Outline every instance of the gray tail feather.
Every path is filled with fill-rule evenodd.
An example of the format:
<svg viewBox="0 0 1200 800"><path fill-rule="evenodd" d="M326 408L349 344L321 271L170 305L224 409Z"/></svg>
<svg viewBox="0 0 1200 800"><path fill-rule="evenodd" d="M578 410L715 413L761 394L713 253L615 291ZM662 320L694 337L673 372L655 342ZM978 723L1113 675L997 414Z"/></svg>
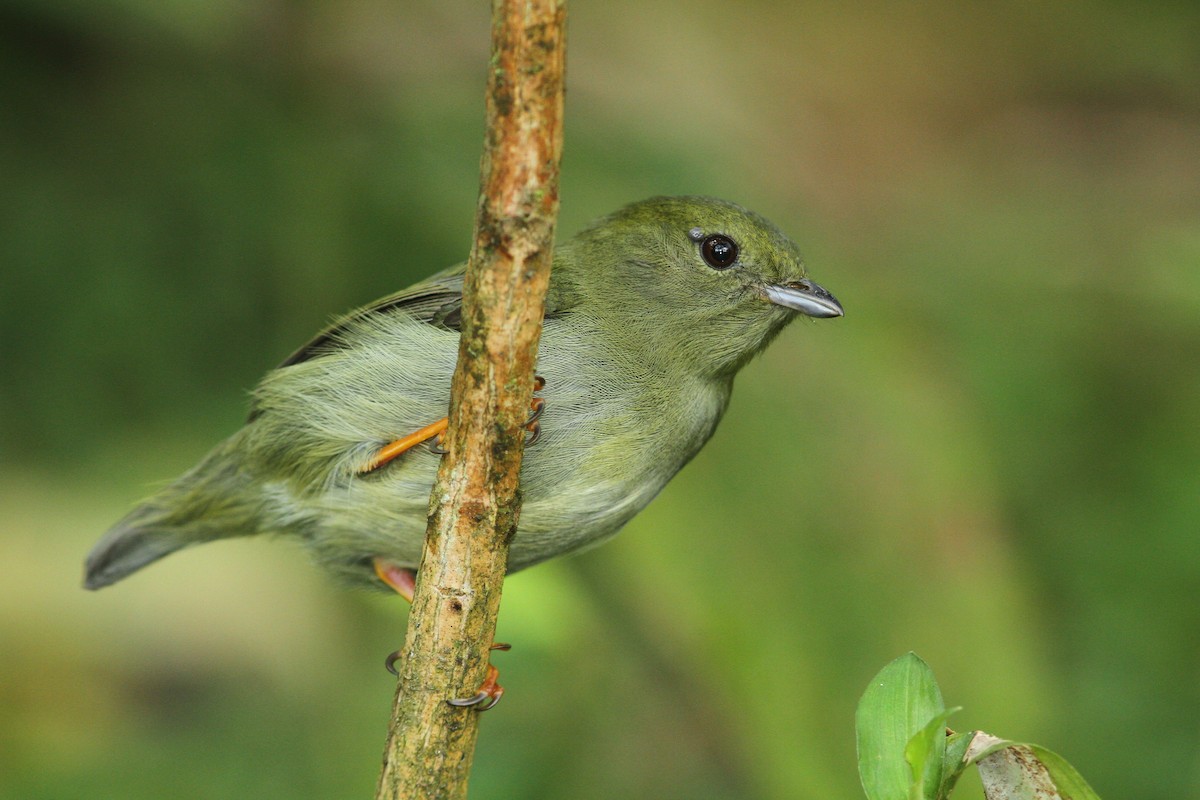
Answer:
<svg viewBox="0 0 1200 800"><path fill-rule="evenodd" d="M240 469L237 455L239 433L218 446L192 470L137 507L111 528L92 549L85 562L84 588L95 590L110 585L147 565L188 545L233 536L252 534L258 529L258 507L246 493L247 479Z"/></svg>
<svg viewBox="0 0 1200 800"><path fill-rule="evenodd" d="M147 565L189 544L182 531L168 527L155 527L153 518L161 515L161 511L155 509L151 502L140 506L115 525L97 542L86 559L84 585L86 589L95 590L112 584Z"/></svg>

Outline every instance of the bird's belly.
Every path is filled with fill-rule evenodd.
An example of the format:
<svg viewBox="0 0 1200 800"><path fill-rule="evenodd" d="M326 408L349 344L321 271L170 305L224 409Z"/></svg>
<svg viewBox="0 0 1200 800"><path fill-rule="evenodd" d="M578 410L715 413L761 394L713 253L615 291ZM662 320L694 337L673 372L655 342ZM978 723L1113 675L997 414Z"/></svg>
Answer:
<svg viewBox="0 0 1200 800"><path fill-rule="evenodd" d="M510 551L510 572L558 555L598 544L615 534L656 496L676 473L696 454L713 432L729 397L724 387L705 384L670 398L625 397L617 401L615 408L601 409L589 416L569 406L556 414L550 398L542 417L543 435L526 453L521 479L525 499L517 532Z"/></svg>
<svg viewBox="0 0 1200 800"><path fill-rule="evenodd" d="M598 458L591 448L576 450L567 457L549 452L554 439L546 435L527 451L521 475L523 502L517 531L510 545L509 572L517 571L553 557L600 543L611 537L652 500L675 471L622 470L616 479L607 458ZM307 500L296 497L281 486L275 502L277 517L282 508L294 523L287 527L300 535L319 563L351 583L375 583L371 560L380 556L400 566L415 568L419 562L426 526L429 495L436 472L436 459L416 452L411 462L378 479L358 479L344 489ZM631 454L631 466L639 461Z"/></svg>
<svg viewBox="0 0 1200 800"><path fill-rule="evenodd" d="M728 385L696 382L687 386L676 385L670 395L655 394L655 383L642 376L607 384L581 378L577 363L559 363L558 353L544 341L538 370L547 380L541 438L526 449L521 474L523 507L510 551L509 571L518 570L560 554L597 544L612 536L650 501L710 437L728 399ZM288 532L299 534L322 565L352 582L375 584L370 561L381 556L401 566L415 567L419 561L425 532L429 498L439 458L422 445L373 475L356 477L302 497L285 491L268 501ZM582 374L609 374L599 366Z"/></svg>
<svg viewBox="0 0 1200 800"><path fill-rule="evenodd" d="M634 516L644 508L665 485L665 480L646 479L641 481L567 482L553 495L540 497L535 494L524 503L517 533L512 542L509 557L509 571L514 572L558 555L594 546L612 537Z"/></svg>

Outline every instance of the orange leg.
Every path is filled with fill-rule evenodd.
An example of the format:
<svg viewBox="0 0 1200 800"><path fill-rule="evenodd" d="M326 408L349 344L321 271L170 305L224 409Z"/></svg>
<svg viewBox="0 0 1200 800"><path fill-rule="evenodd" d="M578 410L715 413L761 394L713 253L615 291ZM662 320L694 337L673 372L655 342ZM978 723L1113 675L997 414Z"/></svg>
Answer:
<svg viewBox="0 0 1200 800"><path fill-rule="evenodd" d="M380 558L375 558L373 562L375 572L379 579L395 591L410 603L412 602L415 589L416 574L412 569L402 568Z"/></svg>
<svg viewBox="0 0 1200 800"><path fill-rule="evenodd" d="M417 445L439 437L445 432L448 426L448 418L445 417L397 440L391 442L384 446L363 466L358 471L358 475L366 474L381 468ZM545 407L545 399L535 396L530 403L531 414L523 426L532 434L527 444L535 443L541 433L538 421ZM545 380L540 376L535 376L534 392L541 391L545 386Z"/></svg>
<svg viewBox="0 0 1200 800"><path fill-rule="evenodd" d="M446 429L448 425L448 418L442 418L436 422L404 437L387 444L376 453L368 463L359 469L359 474L365 474L380 468L390 462L415 446L441 435Z"/></svg>

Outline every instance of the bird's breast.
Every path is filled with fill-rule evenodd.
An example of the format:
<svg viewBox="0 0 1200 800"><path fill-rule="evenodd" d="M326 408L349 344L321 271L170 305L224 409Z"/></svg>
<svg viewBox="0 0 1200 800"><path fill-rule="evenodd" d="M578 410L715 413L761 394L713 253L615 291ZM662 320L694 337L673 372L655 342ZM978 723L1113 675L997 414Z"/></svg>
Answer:
<svg viewBox="0 0 1200 800"><path fill-rule="evenodd" d="M546 404L540 419L541 436L525 453L521 477L524 500L520 527L510 555L510 569L518 569L552 556L598 543L616 532L652 500L668 481L695 455L711 435L728 402L729 386L662 370L647 362L635 363L595 347L584 360L557 353L551 339L540 351L538 372L547 380L542 394Z"/></svg>

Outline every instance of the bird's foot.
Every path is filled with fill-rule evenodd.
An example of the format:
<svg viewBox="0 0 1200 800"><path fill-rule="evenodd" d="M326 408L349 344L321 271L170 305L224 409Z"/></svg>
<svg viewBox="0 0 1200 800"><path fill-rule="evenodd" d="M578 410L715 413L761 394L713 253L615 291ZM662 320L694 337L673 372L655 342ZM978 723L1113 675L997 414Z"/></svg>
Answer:
<svg viewBox="0 0 1200 800"><path fill-rule="evenodd" d="M450 699L446 701L449 705L466 708L473 707L480 712L486 711L494 707L500 700L504 693L504 689L498 682L498 669L489 662L485 678L477 693L471 697ZM510 643L494 643L489 650L501 650L506 651L512 648Z"/></svg>
<svg viewBox="0 0 1200 800"><path fill-rule="evenodd" d="M547 385L545 379L539 375L534 375L534 396L530 402L531 414L522 427L531 434L526 443L527 446L535 444L540 436L540 424L539 420L545 409L546 403L545 399L536 395Z"/></svg>
<svg viewBox="0 0 1200 800"><path fill-rule="evenodd" d="M477 693L470 697L449 699L445 702L451 706L467 708L474 707L480 712L490 710L499 702L504 693L504 689L498 682L499 670L489 662L485 678ZM402 653L398 650L390 654L385 661L385 667L393 675L399 677L399 673L395 663L401 658ZM496 643L491 646L490 650L511 650L511 644L505 643Z"/></svg>
<svg viewBox="0 0 1200 800"><path fill-rule="evenodd" d="M416 575L415 571L409 568L400 567L382 558L373 559L374 571L381 581L411 603L414 595ZM480 711L488 710L497 704L505 691L498 681L498 669L489 663L487 674L476 695L468 698L458 698L447 700L449 704L458 707L476 707ZM385 660L385 667L392 675L400 677L396 664L402 656L402 651L398 650L389 654ZM512 648L510 643L495 643L489 649L506 651Z"/></svg>

